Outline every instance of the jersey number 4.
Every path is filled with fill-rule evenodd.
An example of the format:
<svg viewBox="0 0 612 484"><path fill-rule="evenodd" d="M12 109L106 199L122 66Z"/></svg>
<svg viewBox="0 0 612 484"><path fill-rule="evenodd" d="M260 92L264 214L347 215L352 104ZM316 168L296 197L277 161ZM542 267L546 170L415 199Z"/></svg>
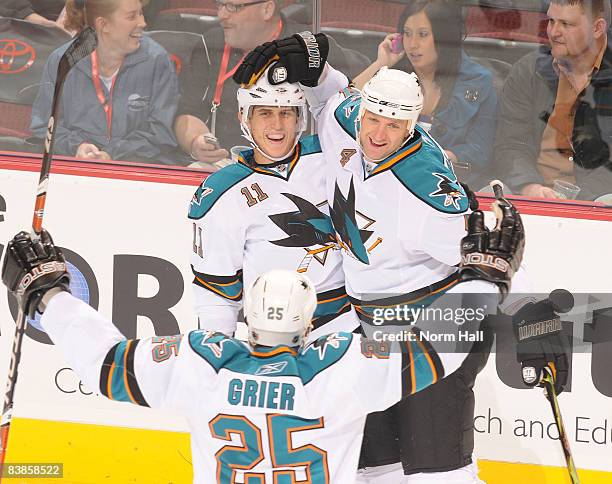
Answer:
<svg viewBox="0 0 612 484"><path fill-rule="evenodd" d="M308 484L329 484L329 473L327 459L327 452L311 444L293 448L292 433L325 427L323 419L305 419L275 414L267 415L268 454L271 459L273 468L278 469L273 471L273 484L289 484L297 482ZM244 416L220 414L208 423L213 438L231 442L233 436L237 436L241 445L226 445L215 454L217 462L217 483L222 484L233 484L237 482L252 484L266 484L265 474L250 471L265 459L261 430Z"/></svg>

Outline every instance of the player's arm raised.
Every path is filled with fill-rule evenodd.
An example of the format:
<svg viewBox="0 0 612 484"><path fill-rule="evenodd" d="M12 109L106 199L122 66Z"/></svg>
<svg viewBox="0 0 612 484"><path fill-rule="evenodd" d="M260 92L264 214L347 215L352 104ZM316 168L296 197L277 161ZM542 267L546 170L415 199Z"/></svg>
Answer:
<svg viewBox="0 0 612 484"><path fill-rule="evenodd" d="M329 66L326 62L329 49L329 43L325 34L321 33L316 34L306 31L281 39L260 45L248 54L233 76L234 81L244 86L249 86L255 83L266 71L271 66L268 71L268 79L273 86L285 82L299 82L303 86L311 110L317 119L326 102L330 98L340 90L348 86L349 82L345 75Z"/></svg>
<svg viewBox="0 0 612 484"><path fill-rule="evenodd" d="M171 384L176 384L176 379L172 378L177 366L180 336L142 340L127 340L113 324L88 305L70 294L69 285L70 278L62 251L55 246L49 233L43 229L40 240L33 241L27 232L20 232L9 242L2 268L2 280L12 294L16 296L18 303L25 313L33 316L37 311L43 313L41 324L56 346L60 348L66 361L89 387L113 400L124 401L144 406L165 406Z"/></svg>

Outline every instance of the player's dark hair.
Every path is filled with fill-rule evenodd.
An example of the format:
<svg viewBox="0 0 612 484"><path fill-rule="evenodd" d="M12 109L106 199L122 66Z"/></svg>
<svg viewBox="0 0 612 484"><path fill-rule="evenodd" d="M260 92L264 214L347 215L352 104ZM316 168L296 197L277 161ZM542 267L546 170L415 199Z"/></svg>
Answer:
<svg viewBox="0 0 612 484"><path fill-rule="evenodd" d="M464 38L464 33L461 3L454 0L409 0L398 21L398 32L403 33L405 24L408 18L420 12L424 11L432 25L433 38L438 57L435 79L441 90L441 97L437 108L445 106L450 98L458 74L461 61L462 46ZM414 71L412 64L406 56L396 68L405 70L409 72Z"/></svg>
<svg viewBox="0 0 612 484"><path fill-rule="evenodd" d="M610 0L551 0L551 3L558 5L577 5L581 6L584 12L590 15L592 19L603 18L606 22L608 27L610 27L611 19L611 9Z"/></svg>

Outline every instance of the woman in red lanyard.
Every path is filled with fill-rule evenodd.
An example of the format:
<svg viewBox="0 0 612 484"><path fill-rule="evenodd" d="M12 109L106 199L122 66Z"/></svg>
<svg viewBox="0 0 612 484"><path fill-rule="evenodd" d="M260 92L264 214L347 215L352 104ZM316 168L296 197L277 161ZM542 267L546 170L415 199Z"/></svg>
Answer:
<svg viewBox="0 0 612 484"><path fill-rule="evenodd" d="M86 25L94 27L98 36L98 46L91 56L78 65L67 79L62 100L62 115L56 136L56 152L86 159L164 161L164 155L169 154L176 144L172 131L172 125L178 94L177 80L170 60L164 49L142 33L146 26L142 9L142 0L68 0L66 26L76 32ZM63 50L62 46L48 58L38 97L33 107L32 130L36 136L40 123L46 124L45 111L49 102L48 92L53 80L53 64L58 51ZM51 82L45 82L48 74Z"/></svg>

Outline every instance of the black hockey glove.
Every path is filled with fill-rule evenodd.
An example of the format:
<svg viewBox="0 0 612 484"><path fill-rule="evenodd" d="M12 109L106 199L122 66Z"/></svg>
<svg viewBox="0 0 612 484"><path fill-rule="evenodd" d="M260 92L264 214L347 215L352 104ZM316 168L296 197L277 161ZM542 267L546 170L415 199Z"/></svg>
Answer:
<svg viewBox="0 0 612 484"><path fill-rule="evenodd" d="M574 127L572 134L572 144L574 151L574 162L586 169L594 169L604 165L612 168L610 160L610 150L608 144L603 140L597 119L596 113L587 102L581 101L578 105L575 118Z"/></svg>
<svg viewBox="0 0 612 484"><path fill-rule="evenodd" d="M43 229L40 240L33 241L28 233L21 231L8 244L2 268L2 281L16 298L20 307L29 317L33 319L43 296L49 290L56 287L69 292L70 275L67 270L65 259L60 249L56 248L49 233Z"/></svg>
<svg viewBox="0 0 612 484"><path fill-rule="evenodd" d="M478 209L469 215L467 227L468 232L461 242L461 253L462 259L459 270L461 282L472 280L483 280L491 282L498 286L501 294L501 301L503 301L510 289L512 277L522 262L525 240L524 229L520 215L514 206L506 199L501 197L494 202L493 207L497 220L494 230L489 230L484 223L484 213Z"/></svg>
<svg viewBox="0 0 612 484"><path fill-rule="evenodd" d="M517 343L517 360L522 366L522 378L525 384L532 387L537 386L543 386L542 380L546 366L551 372L557 394L562 392L567 382L568 377L570 354L570 347L567 336L562 333L562 325L558 312L568 312L573 306L573 296L568 291L559 289L552 292L547 299L537 302L529 302L515 313L512 318L514 331Z"/></svg>
<svg viewBox="0 0 612 484"><path fill-rule="evenodd" d="M308 31L304 31L286 38L262 44L249 53L235 72L233 78L236 83L247 87L252 85L265 73L269 66L275 63L268 73L268 80L273 86L284 82L299 82L307 86L316 86L325 64L328 55L329 47L328 40L325 34L319 33L315 35Z"/></svg>

